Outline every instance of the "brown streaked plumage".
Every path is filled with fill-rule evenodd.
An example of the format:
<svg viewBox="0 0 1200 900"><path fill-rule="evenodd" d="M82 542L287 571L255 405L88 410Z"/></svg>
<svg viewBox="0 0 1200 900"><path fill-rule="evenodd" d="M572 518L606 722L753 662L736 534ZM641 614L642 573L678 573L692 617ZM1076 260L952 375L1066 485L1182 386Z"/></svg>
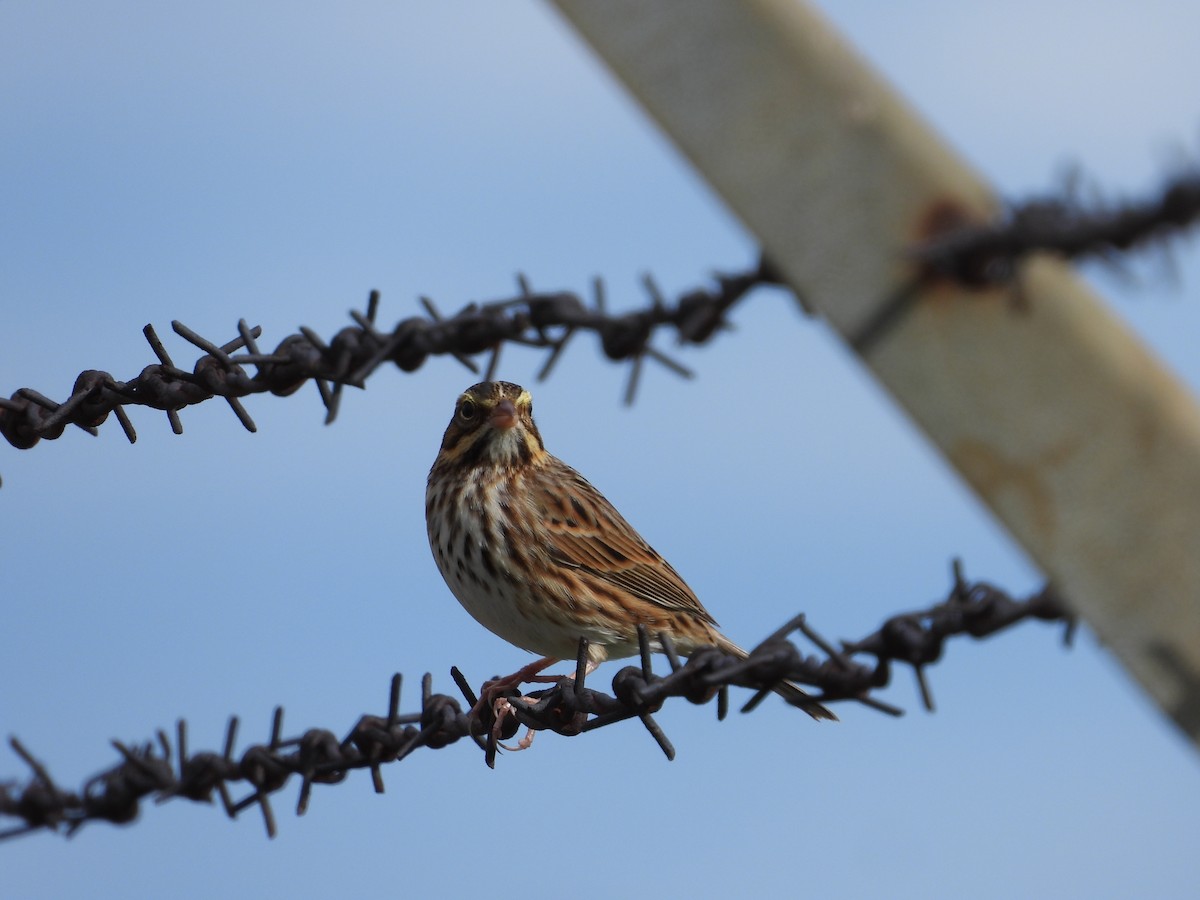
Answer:
<svg viewBox="0 0 1200 900"><path fill-rule="evenodd" d="M588 638L590 665L638 653L637 625L644 624L652 635L666 632L683 655L708 644L744 657L745 653L720 633L714 620L680 576L582 475L546 451L532 416L530 392L510 382L484 382L470 387L459 398L427 482L426 523L433 556L451 591L472 616L498 636L544 658L516 673L524 680L558 660L575 658L580 637ZM781 683L775 691L816 718L836 717L795 685Z"/></svg>

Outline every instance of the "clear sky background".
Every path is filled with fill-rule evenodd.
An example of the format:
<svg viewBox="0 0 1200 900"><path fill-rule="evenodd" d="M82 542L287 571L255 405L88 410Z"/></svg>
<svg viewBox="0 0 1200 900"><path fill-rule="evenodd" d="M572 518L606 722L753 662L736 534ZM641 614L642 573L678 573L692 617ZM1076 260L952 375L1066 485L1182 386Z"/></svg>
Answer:
<svg viewBox="0 0 1200 900"><path fill-rule="evenodd" d="M671 294L754 261L755 242L545 3L41 3L0 3L0 393L28 386L62 399L80 370L99 367L128 380L153 360L140 329L152 321L180 363L196 355L169 332L172 318L223 341L241 317L262 325L267 348L304 323L329 336L378 287L384 323L415 313L420 293L448 308L510 294L519 270L539 288L583 290L601 274L617 307L643 303L638 278L650 270ZM292 816L298 783L275 797L281 835L268 842L256 811L230 823L219 810L179 801L148 807L131 827L88 826L71 841L46 833L0 845L0 894L13 898L519 894L525 898L763 894L857 897L1193 896L1200 874L1195 825L1200 778L1196 755L1085 629L1069 652L1056 628L1032 623L982 644L955 643L930 676L940 711L924 714L906 669L883 697L910 710L899 722L847 705L839 725L818 725L776 703L717 724L712 709L674 703L659 718L680 753L671 764L636 724L569 739L548 735L489 771L468 742L384 769L387 794L375 797L365 772L314 794L306 817ZM114 420L94 439L77 430L25 452L0 446L0 558L3 568L0 733L17 735L71 788L117 759L108 740L142 741L186 716L195 748L219 749L227 715L242 716L242 743L267 739L273 705L284 704L289 735L319 725L343 734L363 712L384 712L390 674L406 674L405 710L415 709L422 672L448 693L454 663L477 682L529 659L474 623L447 592L428 554L422 512L425 477L457 393L475 379L452 359L433 360L412 376L388 369L345 398L339 422L326 429L315 388L246 403L260 430L248 435L217 401L186 411L178 438L159 412L131 410L140 440L129 447ZM547 447L586 474L681 571L733 639L749 645L801 610L830 637L861 637L890 615L943 597L955 554L969 572L1024 595L1041 583L1027 559L822 324L801 318L787 293L764 290L735 312L737 331L681 356L699 375L692 383L650 366L633 409L620 405L626 372L604 362L592 338L578 338L550 382L532 386ZM1114 194L1144 192L1198 151L1200 8L1185 2L1019 2L993 6L934 1L821 4L859 48L1002 192L1017 197L1054 186L1074 163ZM1122 274L1090 266L1086 274L1192 389L1200 388L1200 261L1184 244L1169 263L1152 255ZM500 375L530 385L543 357L509 350ZM1 748L0 778L26 779L25 766Z"/></svg>

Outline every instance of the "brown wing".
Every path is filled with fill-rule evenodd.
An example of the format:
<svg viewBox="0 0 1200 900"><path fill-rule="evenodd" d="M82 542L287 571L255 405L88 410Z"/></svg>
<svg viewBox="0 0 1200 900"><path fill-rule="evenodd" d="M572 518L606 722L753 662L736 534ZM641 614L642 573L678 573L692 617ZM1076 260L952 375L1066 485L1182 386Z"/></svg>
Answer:
<svg viewBox="0 0 1200 900"><path fill-rule="evenodd" d="M553 458L531 489L533 503L542 517L542 528L548 537L548 550L552 559L560 565L583 571L636 598L671 612L688 614L714 626L716 622L673 568L635 531L606 498L577 472L557 459Z"/></svg>

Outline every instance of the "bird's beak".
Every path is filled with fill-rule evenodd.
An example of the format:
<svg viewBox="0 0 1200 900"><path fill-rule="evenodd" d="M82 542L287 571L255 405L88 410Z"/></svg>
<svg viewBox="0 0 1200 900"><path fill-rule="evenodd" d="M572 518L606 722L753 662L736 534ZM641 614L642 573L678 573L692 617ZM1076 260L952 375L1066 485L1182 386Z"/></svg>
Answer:
<svg viewBox="0 0 1200 900"><path fill-rule="evenodd" d="M515 407L512 401L508 399L503 399L494 406L489 417L489 421L492 427L503 431L513 428L517 423L517 415Z"/></svg>

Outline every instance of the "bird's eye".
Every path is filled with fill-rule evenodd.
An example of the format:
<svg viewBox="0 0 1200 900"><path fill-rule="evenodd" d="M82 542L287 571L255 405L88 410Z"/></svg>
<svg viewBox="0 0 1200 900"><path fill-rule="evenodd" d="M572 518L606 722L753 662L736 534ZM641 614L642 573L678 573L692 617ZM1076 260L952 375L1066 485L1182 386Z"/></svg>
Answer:
<svg viewBox="0 0 1200 900"><path fill-rule="evenodd" d="M462 420L467 421L473 420L477 413L477 406L472 400L464 400L459 407L459 415Z"/></svg>

